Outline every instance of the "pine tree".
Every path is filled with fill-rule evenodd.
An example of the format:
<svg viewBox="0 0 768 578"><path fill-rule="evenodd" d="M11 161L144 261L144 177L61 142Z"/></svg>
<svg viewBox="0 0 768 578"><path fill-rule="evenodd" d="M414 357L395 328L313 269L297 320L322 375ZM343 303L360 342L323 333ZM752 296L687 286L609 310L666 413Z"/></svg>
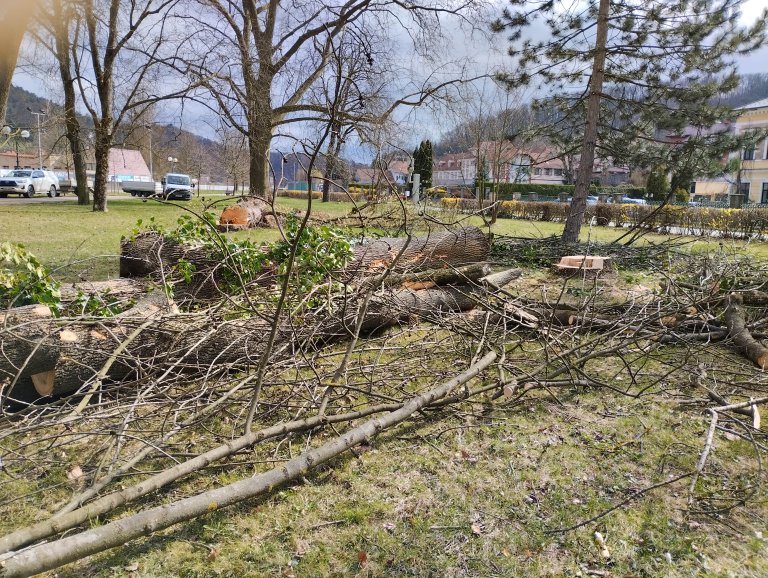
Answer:
<svg viewBox="0 0 768 578"><path fill-rule="evenodd" d="M670 190L670 184L667 175L666 167L662 166L656 166L650 173L647 180L646 187L647 194L651 196L654 200L665 200L669 196Z"/></svg>
<svg viewBox="0 0 768 578"><path fill-rule="evenodd" d="M428 140L421 142L419 146L413 151L413 172L420 175L420 187L422 191L432 187L433 157L433 151L431 142Z"/></svg>
<svg viewBox="0 0 768 578"><path fill-rule="evenodd" d="M669 146L668 134L684 134L686 127L708 127L729 116L728 108L712 104L716 96L734 89L738 82L732 57L758 48L764 43L768 9L748 29L738 25L739 9L745 0L617 0L591 0L587 5L559 0L510 0L511 5L494 25L495 31L510 31L510 54L518 59L515 71L500 76L509 86L546 85L552 93L570 100L573 107L586 107L576 187L563 235L565 241L577 241L583 219L596 149L603 158L618 160L664 160L674 174L687 175L698 170L691 162L698 159L697 148L711 145L713 150L732 145L732 138L700 132L679 140L675 146ZM543 41L521 40L525 28L541 18L549 29L550 39ZM576 94L572 93L573 87L587 84L587 88Z"/></svg>

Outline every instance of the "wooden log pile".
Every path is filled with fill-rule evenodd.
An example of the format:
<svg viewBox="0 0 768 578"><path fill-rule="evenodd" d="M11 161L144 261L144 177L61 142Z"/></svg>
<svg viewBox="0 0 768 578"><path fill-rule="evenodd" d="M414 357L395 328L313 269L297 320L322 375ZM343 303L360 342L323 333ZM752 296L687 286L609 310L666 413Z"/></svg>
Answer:
<svg viewBox="0 0 768 578"><path fill-rule="evenodd" d="M97 319L57 319L44 307L19 308L4 313L0 322L0 381L6 382L4 401L30 402L43 396L57 396L97 389L104 385L135 381L154 372L195 372L214 365L237 367L252 365L263 352L270 325L261 315L230 320L216 313L181 314L161 289L142 294L135 306L116 317ZM486 290L480 279L488 276L489 268L483 263L489 252L489 242L478 228L439 233L425 238L378 240L357 249L354 258L342 275L358 290L334 303L332 315L327 312L313 318L305 330L288 323L278 328L278 341L287 353L304 344L309 334L315 342L348 338L357 326L362 333L374 332L409 320L447 311L463 311L476 307L476 293ZM215 285L218 263L197 248L171 243L154 233L145 233L123 243L121 271L141 276L150 275L160 279L180 257L194 262L203 278L193 282L194 289L183 297L198 295L208 281ZM365 319L359 320L360 306L366 291L375 291L374 297L366 302ZM146 291L147 284L140 278L136 286ZM124 282L120 290L128 292Z"/></svg>

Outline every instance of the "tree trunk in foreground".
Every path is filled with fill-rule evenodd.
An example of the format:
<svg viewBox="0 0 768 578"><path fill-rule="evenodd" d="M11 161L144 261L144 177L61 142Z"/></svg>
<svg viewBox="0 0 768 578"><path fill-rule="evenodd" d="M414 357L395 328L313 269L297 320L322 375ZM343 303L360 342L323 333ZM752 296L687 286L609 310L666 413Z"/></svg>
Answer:
<svg viewBox="0 0 768 578"><path fill-rule="evenodd" d="M5 124L8 97L21 43L30 21L37 7L39 0L4 0L0 20L0 123Z"/></svg>

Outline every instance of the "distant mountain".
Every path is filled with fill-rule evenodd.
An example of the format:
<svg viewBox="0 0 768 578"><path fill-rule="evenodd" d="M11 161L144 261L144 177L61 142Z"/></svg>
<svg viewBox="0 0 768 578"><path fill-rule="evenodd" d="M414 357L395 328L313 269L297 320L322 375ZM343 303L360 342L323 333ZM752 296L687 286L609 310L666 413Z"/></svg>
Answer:
<svg viewBox="0 0 768 578"><path fill-rule="evenodd" d="M740 79L739 86L733 91L723 96L721 102L733 108L737 108L763 99L768 98L768 74L764 73L742 75Z"/></svg>
<svg viewBox="0 0 768 578"><path fill-rule="evenodd" d="M36 116L26 109L28 108L35 112L40 111L45 111L55 115L61 115L63 112L63 106L54 103L45 98L39 96L20 87L12 86L9 97L6 118L7 123L17 127L28 128L35 128L37 121ZM82 126L87 127L91 127L92 123L90 118L84 115L78 115Z"/></svg>

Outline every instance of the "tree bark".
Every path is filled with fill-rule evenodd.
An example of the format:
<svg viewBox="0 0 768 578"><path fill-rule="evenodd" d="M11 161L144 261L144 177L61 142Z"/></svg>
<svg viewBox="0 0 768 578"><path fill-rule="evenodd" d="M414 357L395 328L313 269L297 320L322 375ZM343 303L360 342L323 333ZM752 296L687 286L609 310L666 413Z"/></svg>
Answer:
<svg viewBox="0 0 768 578"><path fill-rule="evenodd" d="M65 12L62 2L51 2L50 26L54 37L55 55L58 65L64 97L64 116L66 131L66 135L72 155L75 174L77 196L79 205L87 205L91 202L88 187L86 165L83 150L80 122L77 117L76 108L75 80L73 76L70 55L70 24L73 17L71 11Z"/></svg>
<svg viewBox="0 0 768 578"><path fill-rule="evenodd" d="M368 244L355 247L355 258L345 269L352 275L381 272L390 269L394 272L415 271L454 267L485 261L490 250L489 240L479 228L471 226L459 229L430 234L424 237L410 238L379 239Z"/></svg>
<svg viewBox="0 0 768 578"><path fill-rule="evenodd" d="M260 318L228 320L202 315L178 315L161 292L150 293L131 310L116 317L103 319L57 319L21 308L7 312L0 329L0 376L11 383L5 401L28 403L41 397L67 395L84 388L94 388L148 375L155 371L186 373L202 371L214 365L230 367L245 365L263 352L271 326ZM417 290L403 289L383 290L370 300L365 317L359 324L361 333L367 334L410 321L414 317L428 320L444 312L468 311L476 306L479 294L485 291L484 285L468 284ZM358 323L358 300L353 298L341 302L333 314L313 319L307 317L305 329L288 322L278 327L277 342L295 347L280 348L288 355L309 343L326 343L348 338Z"/></svg>
<svg viewBox="0 0 768 578"><path fill-rule="evenodd" d="M746 327L742 308L743 300L741 295L735 293L728 296L728 304L724 315L729 334L734 343L740 351L742 351L747 358L763 370L768 369L768 350L761 343L754 339Z"/></svg>
<svg viewBox="0 0 768 578"><path fill-rule="evenodd" d="M595 47L589 94L585 131L583 139L578 171L573 198L568 213L562 236L563 242L574 242L578 241L586 207L586 202L591 182L598 134L599 117L605 68L607 36L608 32L609 0L600 0L596 36Z"/></svg>
<svg viewBox="0 0 768 578"><path fill-rule="evenodd" d="M103 134L102 130L97 129L96 139L95 158L94 192L93 197L93 211L98 212L107 212L107 185L109 170L109 153L111 146L111 137Z"/></svg>

